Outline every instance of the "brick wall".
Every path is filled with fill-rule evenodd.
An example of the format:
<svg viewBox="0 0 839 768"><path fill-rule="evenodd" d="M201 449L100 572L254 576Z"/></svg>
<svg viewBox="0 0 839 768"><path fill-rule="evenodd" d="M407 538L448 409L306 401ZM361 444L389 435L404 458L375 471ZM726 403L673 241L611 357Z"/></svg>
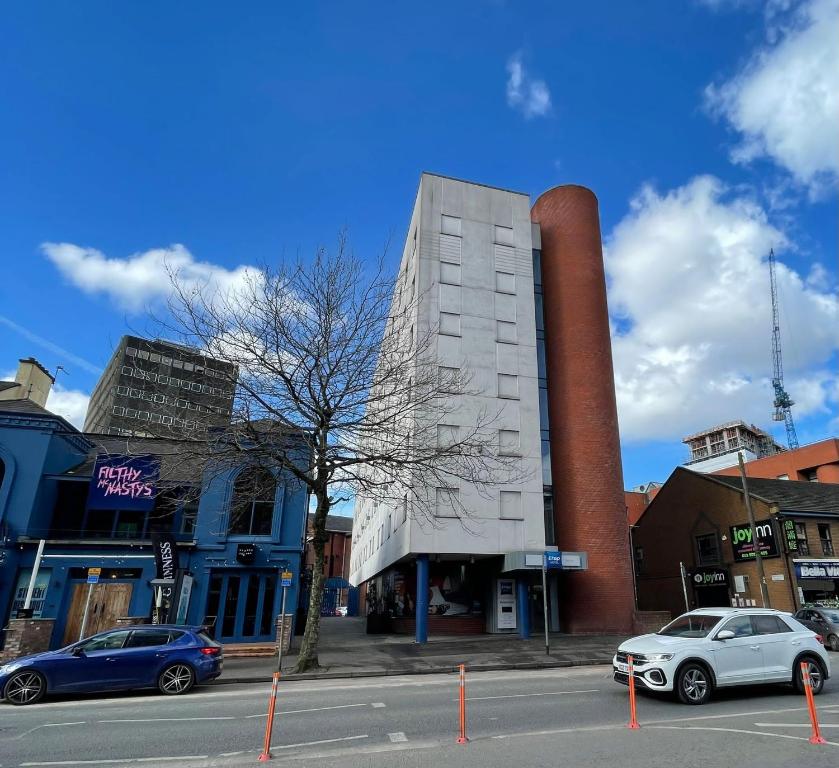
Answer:
<svg viewBox="0 0 839 768"><path fill-rule="evenodd" d="M730 537L730 526L747 524L748 518L742 493L680 468L671 478L651 504L633 534L634 546L642 548L644 556L637 574L639 610L669 610L676 616L686 610L679 568L680 560L689 569L706 566L727 568L729 575L729 592L734 593L735 576L742 575L748 577L748 586L743 598L754 600L756 606L761 607L761 595L756 562L735 562ZM771 607L791 611L796 609L794 572L791 580L789 559L781 552L780 556L762 559ZM696 536L716 534L720 557L719 563L700 564L696 547ZM807 523L812 557L822 557L815 520ZM763 501L753 498L752 504L756 521L770 518L770 506ZM688 596L692 608L699 590L688 584ZM839 536L839 527L831 523L835 536ZM779 549L783 549L783 542L778 541Z"/></svg>
<svg viewBox="0 0 839 768"><path fill-rule="evenodd" d="M588 571L564 575L560 622L564 631L575 633L631 633L634 619L634 596L620 450L605 279L597 198L585 187L571 185L552 188L537 200L530 216L540 224L548 394L556 540L559 549L588 552Z"/></svg>
<svg viewBox="0 0 839 768"><path fill-rule="evenodd" d="M5 630L5 642L4 647L0 653L0 661L7 661L18 657L41 652L49 650L55 619L11 619Z"/></svg>

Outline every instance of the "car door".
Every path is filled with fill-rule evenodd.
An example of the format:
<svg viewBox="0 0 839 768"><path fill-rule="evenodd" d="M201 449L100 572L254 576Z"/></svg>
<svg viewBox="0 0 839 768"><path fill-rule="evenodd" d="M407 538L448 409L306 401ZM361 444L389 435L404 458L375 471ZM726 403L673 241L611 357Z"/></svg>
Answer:
<svg viewBox="0 0 839 768"><path fill-rule="evenodd" d="M765 681L789 681L794 657L797 651L797 646L795 642L797 635L778 615L752 615L752 621L757 641L761 647L763 658Z"/></svg>
<svg viewBox="0 0 839 768"><path fill-rule="evenodd" d="M763 671L763 655L749 615L740 615L732 618L716 630L710 644L710 651L714 660L716 681L719 686L762 682L764 678ZM734 633L734 637L727 640L716 639L720 632L728 630Z"/></svg>
<svg viewBox="0 0 839 768"><path fill-rule="evenodd" d="M159 674L166 660L173 650L171 647L172 635L180 636L182 633L160 628L151 628L133 630L122 652L120 665L125 675L124 679L126 687L142 687L155 685Z"/></svg>
<svg viewBox="0 0 839 768"><path fill-rule="evenodd" d="M75 646L80 652L67 652L54 656L47 674L51 690L56 691L82 691L105 690L119 686L120 672L118 664L118 655L129 634L128 630L118 630L97 635Z"/></svg>

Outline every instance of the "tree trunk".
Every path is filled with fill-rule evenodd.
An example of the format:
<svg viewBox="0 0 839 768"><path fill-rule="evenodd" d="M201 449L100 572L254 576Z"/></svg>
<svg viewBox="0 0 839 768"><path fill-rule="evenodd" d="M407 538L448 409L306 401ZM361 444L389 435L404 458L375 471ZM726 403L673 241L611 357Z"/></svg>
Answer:
<svg viewBox="0 0 839 768"><path fill-rule="evenodd" d="M294 672L299 673L319 668L317 652L320 633L320 623L324 584L324 551L326 540L326 519L330 505L327 489L315 491L317 503L313 526L313 534L312 543L315 554L310 591L308 614L300 650Z"/></svg>

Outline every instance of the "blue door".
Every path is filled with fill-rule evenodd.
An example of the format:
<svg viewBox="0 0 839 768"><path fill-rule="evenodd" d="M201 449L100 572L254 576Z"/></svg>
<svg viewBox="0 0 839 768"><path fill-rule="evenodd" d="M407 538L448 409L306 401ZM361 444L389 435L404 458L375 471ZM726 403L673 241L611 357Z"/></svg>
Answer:
<svg viewBox="0 0 839 768"><path fill-rule="evenodd" d="M275 618L278 614L278 573L274 571L228 571L220 570L211 572L205 615L216 619L212 630L213 638L222 642L257 642L272 641L275 636Z"/></svg>

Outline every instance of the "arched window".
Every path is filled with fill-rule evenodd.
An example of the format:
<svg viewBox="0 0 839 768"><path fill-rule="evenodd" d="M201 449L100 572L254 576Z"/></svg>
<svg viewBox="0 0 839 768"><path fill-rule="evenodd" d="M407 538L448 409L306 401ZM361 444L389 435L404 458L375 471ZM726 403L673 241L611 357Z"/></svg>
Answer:
<svg viewBox="0 0 839 768"><path fill-rule="evenodd" d="M244 535L265 536L270 535L276 494L276 480L272 473L262 468L249 468L242 471L235 481L231 505L228 533L232 535Z"/></svg>

